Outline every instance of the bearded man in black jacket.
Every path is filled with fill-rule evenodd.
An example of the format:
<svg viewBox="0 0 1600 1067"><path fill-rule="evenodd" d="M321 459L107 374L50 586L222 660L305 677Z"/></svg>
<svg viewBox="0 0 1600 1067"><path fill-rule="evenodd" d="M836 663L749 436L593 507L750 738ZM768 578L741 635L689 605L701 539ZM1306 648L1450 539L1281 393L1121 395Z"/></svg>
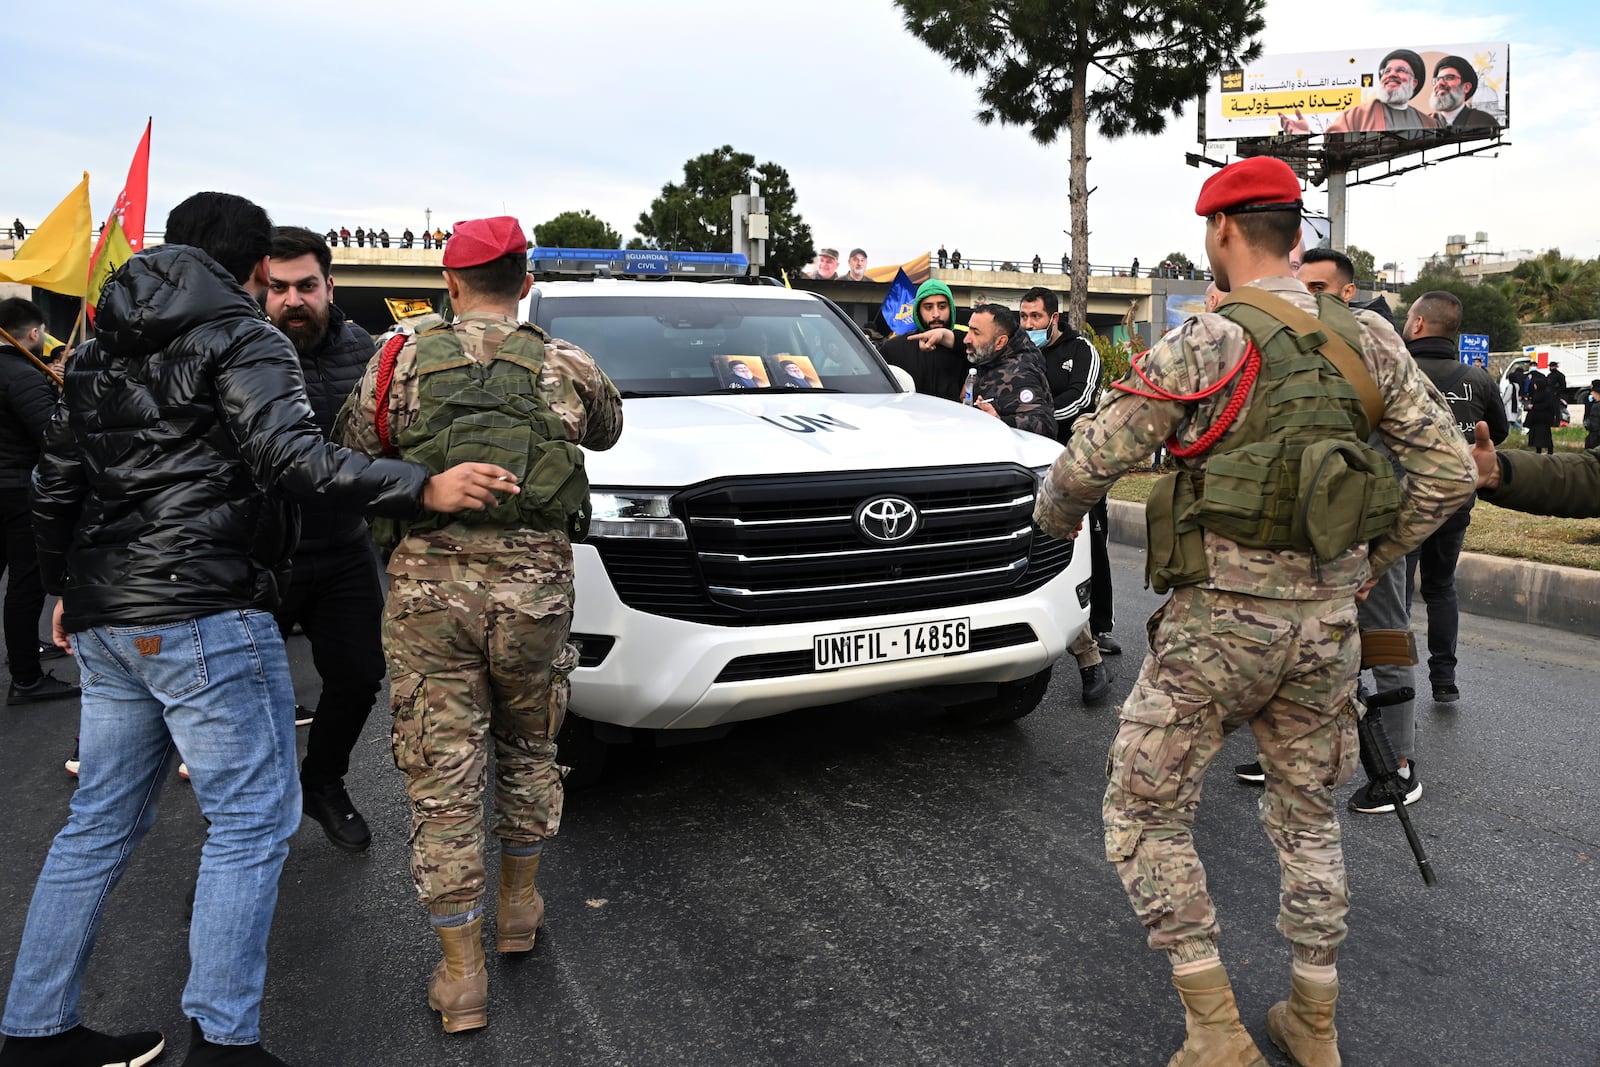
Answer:
<svg viewBox="0 0 1600 1067"><path fill-rule="evenodd" d="M368 528L361 512L309 501L302 505L302 535L291 561L290 577L275 615L285 637L298 623L308 640L323 690L314 710L296 704L295 722L311 724L300 775L304 813L317 821L333 845L348 851L363 851L370 845L370 830L344 788L350 757L381 687L385 666L380 633L384 595ZM279 227L274 231L266 305L267 317L291 340L297 352L316 425L331 440L335 417L359 382L375 350L371 335L346 318L332 300L331 251L319 236L300 227Z"/></svg>
<svg viewBox="0 0 1600 1067"><path fill-rule="evenodd" d="M67 825L53 840L30 905L3 1017L0 1067L46 1063L60 1067L150 1063L165 1047L161 1033L108 1036L82 1026L78 1011L84 974L108 897L155 818L163 781L178 758L187 762L195 797L207 822L189 934L191 967L181 1004L192 1025L187 1067L282 1064L259 1046L259 1022L269 931L288 840L301 823L288 662L273 615L279 570L294 546L298 522L294 500L323 500L341 508L399 517L482 508L515 489L513 474L494 464L466 463L431 478L420 464L367 457L327 442L317 428L293 345L265 320L257 300L268 287L272 225L265 211L237 195L201 192L175 207L165 223L166 244L137 253L106 285L97 309L98 337L75 352L33 485L35 527L44 586L62 598L54 617L54 641L78 655L82 677L79 783Z"/></svg>

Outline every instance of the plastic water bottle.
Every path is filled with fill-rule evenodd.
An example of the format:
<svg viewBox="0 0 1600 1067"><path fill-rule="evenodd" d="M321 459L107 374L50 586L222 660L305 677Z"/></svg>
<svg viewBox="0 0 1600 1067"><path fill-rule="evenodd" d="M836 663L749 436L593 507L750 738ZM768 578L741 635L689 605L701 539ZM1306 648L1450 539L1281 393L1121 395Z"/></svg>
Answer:
<svg viewBox="0 0 1600 1067"><path fill-rule="evenodd" d="M968 371L962 391L961 400L964 405L971 406L975 403L975 388L978 368L974 367Z"/></svg>

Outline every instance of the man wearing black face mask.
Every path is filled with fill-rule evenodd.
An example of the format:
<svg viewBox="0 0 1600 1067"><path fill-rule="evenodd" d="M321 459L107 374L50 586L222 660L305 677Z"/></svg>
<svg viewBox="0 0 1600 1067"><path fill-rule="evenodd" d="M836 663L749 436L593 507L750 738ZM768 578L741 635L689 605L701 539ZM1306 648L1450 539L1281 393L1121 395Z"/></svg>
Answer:
<svg viewBox="0 0 1600 1067"><path fill-rule="evenodd" d="M364 851L371 841L368 827L343 786L350 756L377 696L386 669L380 637L383 592L368 527L360 511L302 503L302 537L293 555L290 581L274 614L285 635L298 623L308 639L323 688L314 710L296 705L296 724L312 724L300 772L304 812L318 822L333 845L348 851ZM306 390L318 427L327 437L344 402L359 382L375 349L369 334L348 320L332 300L331 253L320 237L299 227L276 227L273 235L266 302L267 317L293 342L305 378Z"/></svg>

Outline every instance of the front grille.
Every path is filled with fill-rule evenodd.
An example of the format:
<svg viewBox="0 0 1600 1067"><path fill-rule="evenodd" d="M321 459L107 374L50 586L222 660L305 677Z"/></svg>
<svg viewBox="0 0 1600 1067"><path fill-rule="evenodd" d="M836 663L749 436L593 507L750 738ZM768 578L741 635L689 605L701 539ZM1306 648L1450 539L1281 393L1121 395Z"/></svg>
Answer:
<svg viewBox="0 0 1600 1067"><path fill-rule="evenodd" d="M974 467L719 480L684 491L673 500L673 513L685 523L689 543L598 538L593 541L623 602L638 610L687 621L736 626L826 620L960 605L1009 598L1035 589L1060 573L1071 561L1072 543L1049 538L1031 524L1036 480L1028 470L1011 464ZM857 526L854 513L861 503L887 493L909 500L921 516L915 535L893 546L873 543Z"/></svg>
<svg viewBox="0 0 1600 1067"><path fill-rule="evenodd" d="M808 649L804 650L750 655L735 658L728 663L715 679L717 683L774 678L814 673L814 652ZM970 635L968 652L975 652L1030 643L1038 639L1030 624L1018 623L975 630Z"/></svg>

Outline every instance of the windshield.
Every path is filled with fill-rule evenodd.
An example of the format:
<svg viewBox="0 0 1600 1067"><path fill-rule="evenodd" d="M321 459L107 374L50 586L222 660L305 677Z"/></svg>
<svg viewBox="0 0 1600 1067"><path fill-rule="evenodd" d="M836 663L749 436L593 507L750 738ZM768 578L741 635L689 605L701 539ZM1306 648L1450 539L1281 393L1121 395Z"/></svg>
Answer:
<svg viewBox="0 0 1600 1067"><path fill-rule="evenodd" d="M552 335L578 345L591 354L625 396L703 395L712 393L814 391L890 393L897 389L872 352L829 307L819 302L764 298L668 297L643 294L637 297L545 296L537 302L536 322Z"/></svg>

